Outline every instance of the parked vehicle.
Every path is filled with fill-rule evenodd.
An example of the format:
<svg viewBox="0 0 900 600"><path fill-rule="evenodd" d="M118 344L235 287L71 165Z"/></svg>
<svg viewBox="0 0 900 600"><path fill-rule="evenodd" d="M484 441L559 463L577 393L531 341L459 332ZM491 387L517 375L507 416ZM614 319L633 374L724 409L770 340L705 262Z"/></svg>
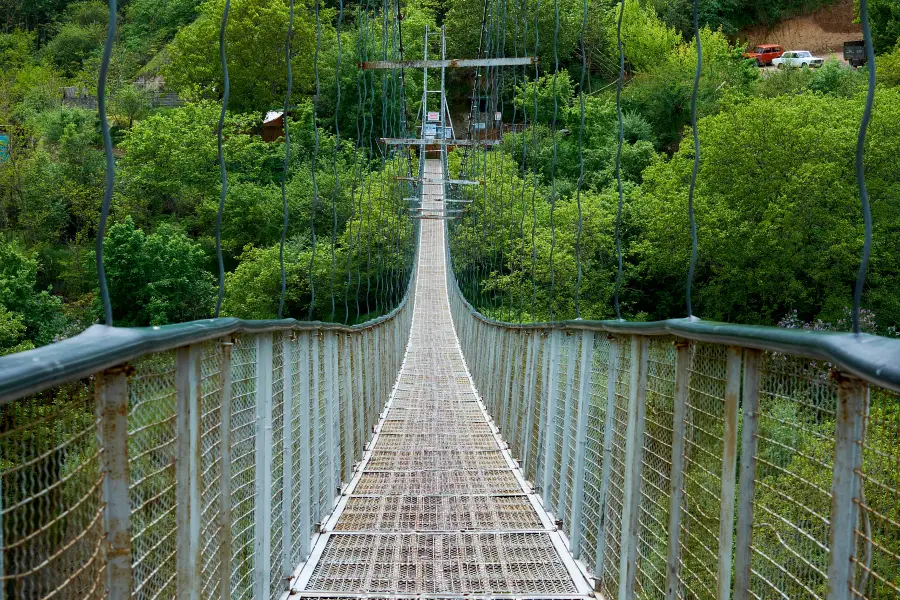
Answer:
<svg viewBox="0 0 900 600"><path fill-rule="evenodd" d="M865 50L865 45L864 40L857 40L853 41L844 42L843 49L843 55L845 60L849 62L852 67L859 67L865 65L867 61Z"/></svg>
<svg viewBox="0 0 900 600"><path fill-rule="evenodd" d="M812 55L809 51L800 50L794 51L785 51L782 56L773 60L771 63L780 69L787 67L799 67L804 68L809 67L813 68L820 67L824 64L824 58L816 57Z"/></svg>
<svg viewBox="0 0 900 600"><path fill-rule="evenodd" d="M752 51L746 52L743 55L744 58L752 59L756 61L757 66L761 66L770 65L774 59L781 57L784 51L780 45L770 44L763 44L755 47Z"/></svg>

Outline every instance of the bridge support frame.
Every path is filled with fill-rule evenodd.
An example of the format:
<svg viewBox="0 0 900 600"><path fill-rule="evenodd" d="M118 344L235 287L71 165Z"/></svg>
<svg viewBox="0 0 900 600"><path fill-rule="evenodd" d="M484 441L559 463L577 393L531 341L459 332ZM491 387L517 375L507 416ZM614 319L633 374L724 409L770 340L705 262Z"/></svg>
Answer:
<svg viewBox="0 0 900 600"><path fill-rule="evenodd" d="M200 497L199 486L201 367L202 347L194 345L177 349L176 354L176 425L177 439L176 480L176 582L179 600L196 600L199 594L200 536Z"/></svg>
<svg viewBox="0 0 900 600"><path fill-rule="evenodd" d="M104 503L103 525L107 558L106 573L106 589L111 598L127 598L131 597L132 577L131 510L129 497L128 430L127 421L129 393L127 371L122 366L100 372L95 385L97 420L97 437L102 450L99 455L99 470L103 474L102 495ZM0 575L3 574L2 561L0 557Z"/></svg>

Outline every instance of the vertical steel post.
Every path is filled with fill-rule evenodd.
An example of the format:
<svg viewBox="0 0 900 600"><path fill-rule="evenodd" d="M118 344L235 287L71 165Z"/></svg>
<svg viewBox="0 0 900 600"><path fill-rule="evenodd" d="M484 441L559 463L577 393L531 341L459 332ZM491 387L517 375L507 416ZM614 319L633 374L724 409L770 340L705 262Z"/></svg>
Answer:
<svg viewBox="0 0 900 600"><path fill-rule="evenodd" d="M559 480L558 484L559 488L557 499L556 512L557 519L563 520L565 508L569 504L567 471L570 457L570 442L571 432L570 423L572 418L573 406L575 402L574 395L575 366L578 355L577 351L578 341L575 336L570 336L567 354L567 377L565 395L565 405L563 422L560 458Z"/></svg>
<svg viewBox="0 0 900 600"><path fill-rule="evenodd" d="M220 372L221 389L220 428L220 443L221 447L220 466L220 491L219 518L220 542L219 550L220 571L219 575L222 600L229 600L231 595L232 555L232 524L231 511L232 501L231 494L232 472L231 449L232 378L232 360L233 342L222 342L222 360Z"/></svg>
<svg viewBox="0 0 900 600"><path fill-rule="evenodd" d="M299 359L298 368L299 382L299 421L301 429L299 431L299 467L300 495L299 518L300 522L299 557L300 562L307 560L310 550L312 523L312 509L313 493L316 488L313 484L313 476L311 472L310 390L310 334L302 331L299 335Z"/></svg>
<svg viewBox="0 0 900 600"><path fill-rule="evenodd" d="M535 411L537 398L536 383L536 376L538 368L540 341L540 332L535 331L533 337L526 367L527 387L527 411L521 446L522 449L523 471L527 476L529 466L531 465L531 442L534 425Z"/></svg>
<svg viewBox="0 0 900 600"><path fill-rule="evenodd" d="M506 436L507 440L513 444L516 444L520 410L523 403L523 372L522 355L526 350L528 342L528 337L527 332L523 332L520 337L519 350L515 355L516 366L513 377L513 391L511 403L510 420ZM517 446L516 450L521 451Z"/></svg>
<svg viewBox="0 0 900 600"><path fill-rule="evenodd" d="M97 421L97 440L101 451L99 455L99 470L103 474L102 493L104 505L103 521L105 536L106 570L106 587L108 598L129 598L131 594L132 576L132 558L130 525L131 515L129 490L128 433L127 413L128 403L128 380L125 367L116 367L97 374L95 386ZM5 597L5 585L1 584L0 596ZM0 542L2 542L2 528L0 528ZM3 566L0 561L0 575Z"/></svg>
<svg viewBox="0 0 900 600"><path fill-rule="evenodd" d="M337 485L337 474L339 470L339 458L336 458L337 441L335 437L334 416L335 395L333 354L334 334L325 331L324 341L325 393L325 431L327 467L327 478L325 482L327 492L326 499L326 510L330 510L334 507Z"/></svg>
<svg viewBox="0 0 900 600"><path fill-rule="evenodd" d="M742 436L740 458L740 469L737 512L737 525L734 570L734 581L733 596L734 600L749 600L751 571L753 508L755 492L756 461L758 441L757 435L759 412L760 355L758 350L744 349L744 377L742 393L742 418L741 422Z"/></svg>
<svg viewBox="0 0 900 600"><path fill-rule="evenodd" d="M723 423L723 453L719 526L718 570L717 575L717 600L731 600L731 581L734 533L734 517L736 486L737 447L738 427L738 413L741 385L742 351L740 347L728 346L726 357L726 384Z"/></svg>
<svg viewBox="0 0 900 600"><path fill-rule="evenodd" d="M271 567L271 514L272 458L273 334L267 333L256 336L257 352L257 379L255 405L255 463L254 552L254 598L267 598L270 593Z"/></svg>
<svg viewBox="0 0 900 600"><path fill-rule="evenodd" d="M178 501L176 507L176 555L178 596L182 600L194 600L198 597L200 550L199 538L200 524L199 473L199 425L201 373L201 348L197 346L179 348L176 352L176 420L178 456L176 460L176 497Z"/></svg>
<svg viewBox="0 0 900 600"><path fill-rule="evenodd" d="M639 531L639 524L645 420L645 408L648 368L649 338L645 336L632 336L629 404L625 454L624 493L622 515L622 533L618 600L630 600L635 598L635 588L637 568L637 551Z"/></svg>
<svg viewBox="0 0 900 600"><path fill-rule="evenodd" d="M601 475L598 504L600 517L596 537L595 562L595 588L598 592L604 575L604 565L606 546L606 529L607 501L611 472L612 450L615 422L615 404L617 388L617 379L619 350L617 338L610 338L609 343L609 348L606 389L606 407L603 434L602 459Z"/></svg>
<svg viewBox="0 0 900 600"><path fill-rule="evenodd" d="M862 449L865 433L865 421L868 413L869 395L868 385L863 381L841 374L838 377L838 401L835 430L835 450L833 470L830 545L828 572L828 600L848 600L853 597L850 589L855 587L856 536L854 530L858 526L861 483L860 471L862 467Z"/></svg>
<svg viewBox="0 0 900 600"><path fill-rule="evenodd" d="M313 493L314 504L312 506L315 518L321 522L323 516L322 489L323 483L321 479L322 471L321 441L323 432L319 426L322 420L321 405L320 374L321 370L320 359L320 346L321 330L311 333L312 362L312 383L311 390L312 394L311 403L313 411L312 429L313 435L313 442L312 446L314 458L312 462L313 471L312 475Z"/></svg>
<svg viewBox="0 0 900 600"><path fill-rule="evenodd" d="M351 477L353 465L355 458L354 430L353 391L351 366L352 338L349 334L344 337L343 352L338 354L341 360L341 367L340 377L343 382L343 404L342 408L344 428L344 444L345 448L344 457L344 478L348 483Z"/></svg>
<svg viewBox="0 0 900 600"><path fill-rule="evenodd" d="M545 510L551 510L553 465L555 460L556 427L558 391L559 351L561 332L554 331L551 335L550 344L550 357L549 362L552 367L548 379L547 411L546 415L544 455L543 464L543 479L541 487L543 500Z"/></svg>
<svg viewBox="0 0 900 600"><path fill-rule="evenodd" d="M283 396L282 457L282 578L283 589L287 590L290 579L293 573L292 555L293 543L292 527L294 519L293 509L294 453L293 421L294 405L293 368L296 360L294 349L295 339L293 332L285 332L282 337L283 356L282 365Z"/></svg>
<svg viewBox="0 0 900 600"><path fill-rule="evenodd" d="M573 469L573 485L569 529L570 551L574 557L579 558L582 538L581 521L583 509L587 429L593 366L594 332L586 330L581 334L581 358L577 424L576 426L575 453Z"/></svg>
<svg viewBox="0 0 900 600"><path fill-rule="evenodd" d="M546 429L548 404L548 388L549 372L551 365L549 360L551 341L553 331L551 330L544 334L547 339L543 342L540 361L542 377L541 382L541 387L538 394L541 399L541 406L540 415L538 423L538 432L537 445L534 450L535 461L534 470L534 478L536 486L541 486L543 477L543 463L544 453L543 449L546 443Z"/></svg>
<svg viewBox="0 0 900 600"><path fill-rule="evenodd" d="M365 403L366 421L368 426L376 421L375 417L378 413L375 409L374 403L373 386L373 376L374 360L372 353L371 330L367 329L364 333L363 347L365 371L364 375L365 393L366 398Z"/></svg>
<svg viewBox="0 0 900 600"><path fill-rule="evenodd" d="M354 363L353 368L354 377L353 380L354 388L355 408L357 417L356 422L356 445L358 454L362 454L366 441L367 437L366 433L369 425L365 409L365 401L363 393L364 381L362 353L363 343L363 334L359 334L354 336L352 359Z"/></svg>
<svg viewBox="0 0 900 600"><path fill-rule="evenodd" d="M512 388L512 368L515 357L514 348L515 334L510 331L505 331L504 335L506 338L506 361L503 382L504 386L501 404L497 409L496 418L504 436L508 438L508 434L509 430L507 425L510 412L510 407Z"/></svg>
<svg viewBox="0 0 900 600"><path fill-rule="evenodd" d="M666 575L666 600L674 600L678 598L679 579L681 522L684 497L684 474L687 401L689 389L692 348L689 342L679 340L676 345L674 400L673 411L673 441L671 459L671 471L669 488L670 502Z"/></svg>

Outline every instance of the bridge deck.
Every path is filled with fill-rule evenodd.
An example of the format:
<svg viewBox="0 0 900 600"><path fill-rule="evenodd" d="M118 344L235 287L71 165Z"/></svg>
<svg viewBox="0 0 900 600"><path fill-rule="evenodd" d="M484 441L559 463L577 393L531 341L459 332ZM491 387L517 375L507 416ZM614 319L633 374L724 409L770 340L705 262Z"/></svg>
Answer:
<svg viewBox="0 0 900 600"><path fill-rule="evenodd" d="M589 586L563 545L562 539L515 465L479 399L466 366L452 322L447 292L443 221L426 219L422 221L413 322L404 363L372 444L296 583L294 591L302 597L377 594L400 596L427 594L449 597L455 594L530 597L576 597L590 594ZM441 209L442 185L425 182L424 209ZM426 175L433 179L442 179L440 160L429 160L426 165Z"/></svg>

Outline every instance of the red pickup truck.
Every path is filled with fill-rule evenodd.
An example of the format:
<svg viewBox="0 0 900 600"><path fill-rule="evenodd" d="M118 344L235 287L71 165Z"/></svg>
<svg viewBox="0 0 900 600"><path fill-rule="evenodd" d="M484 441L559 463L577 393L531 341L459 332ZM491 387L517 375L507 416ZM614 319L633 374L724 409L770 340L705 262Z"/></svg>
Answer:
<svg viewBox="0 0 900 600"><path fill-rule="evenodd" d="M780 45L770 44L763 44L755 47L753 51L743 53L743 58L754 59L759 67L760 66L771 65L773 59L781 57L785 50Z"/></svg>

